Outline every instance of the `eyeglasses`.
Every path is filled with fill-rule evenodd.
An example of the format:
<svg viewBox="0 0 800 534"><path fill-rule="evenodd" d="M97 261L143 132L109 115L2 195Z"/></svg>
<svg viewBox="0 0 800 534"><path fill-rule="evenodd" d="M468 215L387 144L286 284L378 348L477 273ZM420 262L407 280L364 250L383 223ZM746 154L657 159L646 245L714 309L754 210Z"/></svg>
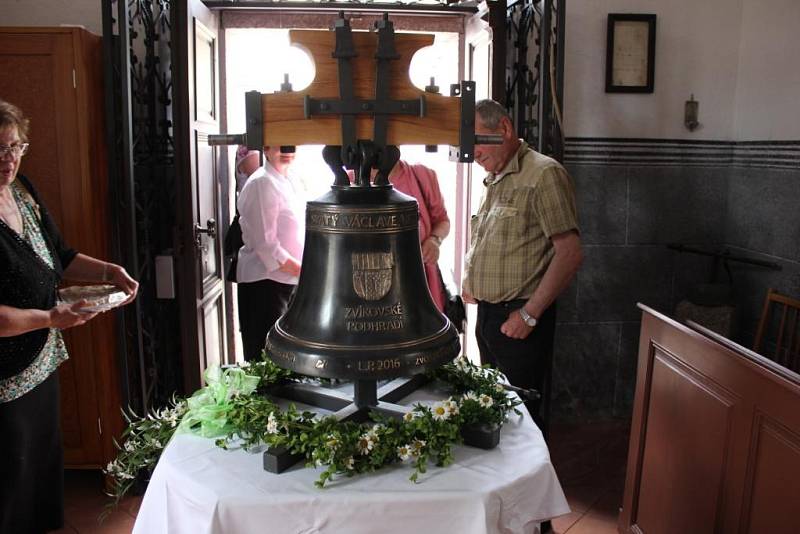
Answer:
<svg viewBox="0 0 800 534"><path fill-rule="evenodd" d="M13 156L14 158L18 158L26 154L29 146L28 142L16 145L10 146L0 145L0 158L4 158L9 155Z"/></svg>

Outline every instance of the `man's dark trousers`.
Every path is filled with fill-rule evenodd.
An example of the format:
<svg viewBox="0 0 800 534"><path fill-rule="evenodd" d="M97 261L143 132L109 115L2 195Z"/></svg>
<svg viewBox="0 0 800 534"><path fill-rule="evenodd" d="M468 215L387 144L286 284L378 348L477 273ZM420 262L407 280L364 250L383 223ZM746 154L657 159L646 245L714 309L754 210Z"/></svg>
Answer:
<svg viewBox="0 0 800 534"><path fill-rule="evenodd" d="M546 436L547 429L542 407L548 404L549 399L544 398L550 394L549 376L551 372L556 316L556 306L554 302L539 318L537 325L525 339L513 339L500 332L501 325L508 319L509 313L522 307L528 301L521 299L499 303L479 302L476 329L476 336L482 364L490 364L503 372L511 384L522 388L538 390L542 395L542 400L526 402L526 406L539 427Z"/></svg>

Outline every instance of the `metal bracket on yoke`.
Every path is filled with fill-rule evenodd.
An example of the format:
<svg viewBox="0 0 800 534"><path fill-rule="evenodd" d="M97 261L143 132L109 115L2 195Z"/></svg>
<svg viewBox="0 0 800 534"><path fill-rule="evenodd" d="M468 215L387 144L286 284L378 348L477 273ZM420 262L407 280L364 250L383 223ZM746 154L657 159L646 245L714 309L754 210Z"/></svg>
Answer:
<svg viewBox="0 0 800 534"><path fill-rule="evenodd" d="M335 49L331 56L337 59L338 67L339 93L341 101L349 102L354 100L354 94L351 59L357 56L352 37L352 32L349 22L344 16L344 11L339 11L339 17L334 21L335 39ZM342 113L340 118L342 142L341 155L345 166L349 169L354 169L357 155L355 123L355 116L350 113Z"/></svg>
<svg viewBox="0 0 800 534"><path fill-rule="evenodd" d="M388 17L388 13L384 13L382 19L374 23L378 34L378 43L375 55L376 61L375 97L376 109L382 110L392 104L389 98L390 66L390 61L395 60L400 57L395 48L393 24ZM385 114L375 114L373 126L373 141L380 151L386 144L388 118ZM424 112L424 99L420 99L420 109ZM406 104L400 107L405 108Z"/></svg>
<svg viewBox="0 0 800 534"><path fill-rule="evenodd" d="M430 77L430 83L424 88L426 93L439 94L439 86L435 82L435 77ZM438 152L438 145L425 145L425 151L429 153L433 153Z"/></svg>
<svg viewBox="0 0 800 534"><path fill-rule="evenodd" d="M264 147L263 128L263 115L261 93L258 91L247 91L245 95L246 133L246 143L243 143L251 150L259 150L259 166L264 165L263 145Z"/></svg>
<svg viewBox="0 0 800 534"><path fill-rule="evenodd" d="M259 151L259 156L260 160L259 165L263 165L263 148L264 144L263 129L263 122L261 93L257 91L250 91L245 93L245 101L246 133L240 134L212 134L208 136L208 142L209 146L243 145L250 149Z"/></svg>
<svg viewBox="0 0 800 534"><path fill-rule="evenodd" d="M451 146L449 153L449 160L464 163L473 163L474 157L475 145L486 144L500 145L503 141L502 136L498 134L475 134L476 103L475 98L475 81L463 81L459 84L451 84L451 96L460 96L461 116L459 135L459 147Z"/></svg>
<svg viewBox="0 0 800 534"><path fill-rule="evenodd" d="M352 99L347 101L330 99L316 99L306 95L304 99L304 114L305 118L322 115L343 115L342 119L351 118L358 114L367 114L375 116L376 122L381 119L385 120L387 115L408 115L424 117L426 109L425 98L421 95L418 99L410 100L386 100L381 102L376 99Z"/></svg>
<svg viewBox="0 0 800 534"><path fill-rule="evenodd" d="M336 177L334 185L345 186L343 166L355 171L355 186L370 186L370 171L373 167L379 170L375 185L388 185L388 174L399 158L399 150L394 146L387 146L388 115L410 115L424 117L426 113L426 103L424 95L412 100L390 100L390 62L399 58L395 45L393 24L386 13L374 24L379 38L375 55L376 67L375 99L356 99L354 93L351 59L357 56L353 43L351 27L341 11L334 25L336 36L336 48L332 55L338 61L339 99L316 99L309 96L304 97L304 114L306 118L322 115L339 115L341 120L342 142L339 158L333 153L334 145L325 146L323 157L333 171ZM355 116L360 114L371 115L373 119L373 140L356 140Z"/></svg>
<svg viewBox="0 0 800 534"><path fill-rule="evenodd" d="M451 96L460 96L461 118L459 133L459 147L454 151L455 147L451 147L450 152L450 159L465 163L470 163L474 161L475 132L475 91L476 85L474 81L461 81L460 84L451 84Z"/></svg>

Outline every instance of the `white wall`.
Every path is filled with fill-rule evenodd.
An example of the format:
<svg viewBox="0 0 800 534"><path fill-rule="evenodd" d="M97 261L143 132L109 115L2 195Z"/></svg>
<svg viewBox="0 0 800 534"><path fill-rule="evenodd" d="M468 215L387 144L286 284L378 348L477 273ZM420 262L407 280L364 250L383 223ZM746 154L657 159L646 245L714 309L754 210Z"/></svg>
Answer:
<svg viewBox="0 0 800 534"><path fill-rule="evenodd" d="M800 0L673 0L669 2L653 0L568 0L565 63L565 132L569 137L618 137L732 140L800 140L800 58ZM653 94L605 94L606 25L608 13L652 13L657 15L655 89ZM684 103L692 93L699 102L701 127L692 133L683 127Z"/></svg>
<svg viewBox="0 0 800 534"><path fill-rule="evenodd" d="M89 31L97 35L102 35L101 2L106 0L0 0L0 26L58 26L64 24L83 26Z"/></svg>
<svg viewBox="0 0 800 534"><path fill-rule="evenodd" d="M800 0L744 0L739 58L739 77L735 105L735 135L738 140L800 140L800 28Z"/></svg>
<svg viewBox="0 0 800 534"><path fill-rule="evenodd" d="M641 137L648 138L766 140L800 139L800 70L797 66L800 56L800 0L567 0L567 23L565 69L565 133L571 137ZM612 13L653 13L657 15L655 90L653 94L605 94L606 16ZM102 33L101 0L0 0L1 26L57 26L63 24L81 25L97 35ZM691 133L683 127L683 104L693 92L700 105L700 128Z"/></svg>
<svg viewBox="0 0 800 534"><path fill-rule="evenodd" d="M731 139L734 133L734 119L731 112L735 101L742 0L659 0L568 0L566 19L565 89L565 132L570 137L621 137L711 139ZM657 15L656 30L655 88L653 94L627 94L605 93L606 32L608 13L644 13ZM684 103L693 93L700 104L700 128L690 133L683 125Z"/></svg>

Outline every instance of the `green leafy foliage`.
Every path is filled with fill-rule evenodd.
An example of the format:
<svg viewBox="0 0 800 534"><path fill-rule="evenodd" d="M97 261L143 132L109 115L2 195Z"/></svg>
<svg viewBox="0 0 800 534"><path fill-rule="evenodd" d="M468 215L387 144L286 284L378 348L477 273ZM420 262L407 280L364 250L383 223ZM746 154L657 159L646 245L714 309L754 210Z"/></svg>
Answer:
<svg viewBox="0 0 800 534"><path fill-rule="evenodd" d="M281 368L265 357L262 361L251 363L240 368L211 369L205 374L208 385L186 400L174 400L165 408L140 417L130 411L124 413L128 425L118 456L105 470L114 482L111 495L115 504L129 491L138 477L151 472L168 441L177 430L216 438L216 444L225 449L242 447L247 450L263 445L284 448L305 458L308 466L324 468L315 484L321 488L339 476L347 477L378 470L392 464L406 463L412 468L410 480L417 482L431 461L442 468L453 463L452 445L461 442L460 430L463 425L480 424L501 425L521 401L515 396L509 396L500 382L501 375L494 369L476 366L464 358L458 358L433 372L430 377L448 384L452 396L430 406L417 403L400 419L372 413L370 422L339 421L332 416L320 417L310 411L300 411L293 405L283 410L263 394L272 386L294 380L308 380ZM258 377L257 386L251 378Z"/></svg>
<svg viewBox="0 0 800 534"><path fill-rule="evenodd" d="M158 410L151 410L143 416L139 416L131 409L121 410L127 426L122 435L122 445L115 441L118 452L117 457L105 467L104 472L111 480L109 496L114 500L110 503L111 507L116 506L124 495L128 493L134 485L151 472L166 445L174 433L187 410L186 401L173 398L166 407Z"/></svg>

